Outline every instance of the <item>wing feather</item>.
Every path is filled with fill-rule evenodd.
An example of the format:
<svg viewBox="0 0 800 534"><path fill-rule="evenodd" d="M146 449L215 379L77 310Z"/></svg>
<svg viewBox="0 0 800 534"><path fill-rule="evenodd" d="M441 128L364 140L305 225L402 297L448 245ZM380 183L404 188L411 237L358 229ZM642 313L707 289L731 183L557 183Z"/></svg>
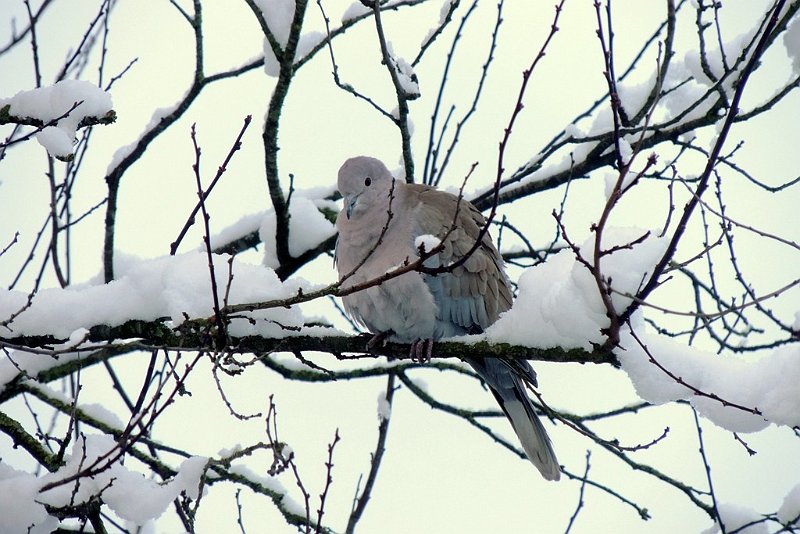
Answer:
<svg viewBox="0 0 800 534"><path fill-rule="evenodd" d="M483 330L498 319L499 315L511 307L511 290L498 252L487 233L483 238L480 245L464 263L451 271L435 276L425 275L426 283L438 287L433 292L438 306L439 320L452 323L468 331ZM482 214L470 203L451 194L422 185L409 184L408 189L416 205L414 212L418 232L413 237L429 234L434 235L443 240L443 251L438 255L441 266L456 261L468 253L473 246L486 222Z"/></svg>

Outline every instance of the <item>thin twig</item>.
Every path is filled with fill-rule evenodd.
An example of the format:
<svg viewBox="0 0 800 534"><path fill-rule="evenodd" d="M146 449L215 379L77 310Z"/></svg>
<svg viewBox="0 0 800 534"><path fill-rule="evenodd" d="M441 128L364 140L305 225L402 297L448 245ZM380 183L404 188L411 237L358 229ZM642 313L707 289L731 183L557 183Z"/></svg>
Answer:
<svg viewBox="0 0 800 534"><path fill-rule="evenodd" d="M349 516L347 526L345 530L345 534L353 534L353 533L358 522L361 518L371 497L385 451L390 421L390 417L381 418L378 428L378 437L375 449L371 456L370 467L366 482L361 494L356 496L354 500L353 507ZM395 389L395 373L389 372L387 377L387 381L385 397L386 403L391 411Z"/></svg>
<svg viewBox="0 0 800 534"><path fill-rule="evenodd" d="M175 255L180 244L184 237L195 221L195 217L202 208L215 186L227 169L235 153L241 149L243 136L252 120L252 115L246 115L243 125L221 166L219 167L215 176L212 180L207 189L201 192L199 200L188 217L186 222L175 240L170 246L170 255Z"/></svg>
<svg viewBox="0 0 800 534"><path fill-rule="evenodd" d="M569 521L565 530L565 534L569 534L580 512L584 505L584 495L590 469L591 450L586 450L586 466L580 485L577 505Z"/></svg>
<svg viewBox="0 0 800 534"><path fill-rule="evenodd" d="M201 150L197 141L196 134L196 125L193 123L191 127L191 138L195 155L195 160L192 166L196 184L196 189L203 221L203 227L204 231L203 240L205 247L208 265L213 303L213 309L217 330L217 335L223 338L226 334L226 326L222 315L217 285L213 256L210 243L210 227L209 223L210 217L206 209L205 202L205 195L200 175ZM223 170L218 171L218 176L222 174Z"/></svg>

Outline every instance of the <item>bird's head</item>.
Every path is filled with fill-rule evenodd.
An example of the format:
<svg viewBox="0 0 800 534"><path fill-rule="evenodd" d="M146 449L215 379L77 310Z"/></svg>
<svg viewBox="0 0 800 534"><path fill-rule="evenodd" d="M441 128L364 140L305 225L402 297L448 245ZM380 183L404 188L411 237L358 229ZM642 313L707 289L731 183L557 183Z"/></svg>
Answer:
<svg viewBox="0 0 800 534"><path fill-rule="evenodd" d="M349 219L358 218L372 209L389 210L389 199L394 179L386 167L380 160L365 156L358 156L348 159L341 167L338 174L338 189L343 198L343 208L342 213Z"/></svg>

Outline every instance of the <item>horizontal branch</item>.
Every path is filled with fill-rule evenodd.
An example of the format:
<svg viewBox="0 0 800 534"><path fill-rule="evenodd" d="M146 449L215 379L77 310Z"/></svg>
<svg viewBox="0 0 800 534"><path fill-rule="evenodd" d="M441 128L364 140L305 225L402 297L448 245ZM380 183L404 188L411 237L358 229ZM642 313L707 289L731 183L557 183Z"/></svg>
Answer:
<svg viewBox="0 0 800 534"><path fill-rule="evenodd" d="M38 118L17 116L10 113L10 103L0 108L0 125L14 124L31 126L41 128L57 123L61 117L54 120L47 121ZM109 125L116 121L117 116L115 110L111 110L101 116L87 116L82 119L78 125L78 128L87 127L97 125Z"/></svg>
<svg viewBox="0 0 800 534"><path fill-rule="evenodd" d="M336 333L326 336L293 335L289 337L275 338L256 336L237 337L229 336L227 344L223 347L215 346L215 339L208 333L212 323L208 320L188 321L176 329L172 329L163 321L152 321L131 320L119 326L98 325L90 328L86 341L95 343L138 339L134 348L157 347L170 349L246 353L320 351L333 354L352 353L367 356L384 356L396 359L409 359L407 344L389 342L370 353L366 351L366 341L369 336L353 336ZM535 348L484 341L469 344L457 341L439 341L435 347L435 357L444 358L505 357L562 363L583 363L616 364L616 359L611 352L598 350L589 351L579 348ZM35 336L0 337L0 345L24 350L37 349L51 350L68 340L48 335ZM122 347L115 345L98 347L72 348L64 352L110 350Z"/></svg>
<svg viewBox="0 0 800 534"><path fill-rule="evenodd" d="M44 447L36 437L28 433L18 421L10 417L4 413L0 411L0 431L12 438L13 444L13 448L21 447L29 453L41 465L48 469L48 471L54 471L59 467L54 455Z"/></svg>
<svg viewBox="0 0 800 534"><path fill-rule="evenodd" d="M281 338L272 338L256 336L236 337L229 336L224 344L220 344L220 337L213 332L213 320L189 320L174 330L164 321L151 321L131 320L119 326L96 325L90 329L85 341L96 343L110 343L107 345L58 349L67 340L48 335L34 336L0 337L0 347L40 353L44 358L80 351L86 353L85 357L57 363L34 377L41 382L49 382L122 353L156 348L172 350L265 354L275 352L301 353L305 351L326 352L344 360L364 359L383 356L397 360L410 360L408 344L388 343L369 352L365 349L368 336L343 335L334 330L326 336L293 335ZM470 344L457 341L441 341L435 345L434 356L438 358L469 358L500 357L562 363L589 363L618 365L614 353L597 349L590 352L580 348L535 348L483 341ZM14 385L10 383L0 395L0 403L16 394Z"/></svg>

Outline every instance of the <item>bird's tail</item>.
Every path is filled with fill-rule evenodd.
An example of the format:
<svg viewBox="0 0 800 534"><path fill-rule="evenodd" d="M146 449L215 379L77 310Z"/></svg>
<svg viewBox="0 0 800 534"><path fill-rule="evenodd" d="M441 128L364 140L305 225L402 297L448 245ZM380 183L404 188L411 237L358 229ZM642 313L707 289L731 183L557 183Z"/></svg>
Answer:
<svg viewBox="0 0 800 534"><path fill-rule="evenodd" d="M536 385L535 372L525 360L511 362L501 358L486 358L484 359L468 359L467 361L490 388L498 403L510 422L522 445L527 457L537 468L545 479L555 481L559 480L561 471L550 440L541 422L535 412L534 407L525 390L524 380Z"/></svg>

